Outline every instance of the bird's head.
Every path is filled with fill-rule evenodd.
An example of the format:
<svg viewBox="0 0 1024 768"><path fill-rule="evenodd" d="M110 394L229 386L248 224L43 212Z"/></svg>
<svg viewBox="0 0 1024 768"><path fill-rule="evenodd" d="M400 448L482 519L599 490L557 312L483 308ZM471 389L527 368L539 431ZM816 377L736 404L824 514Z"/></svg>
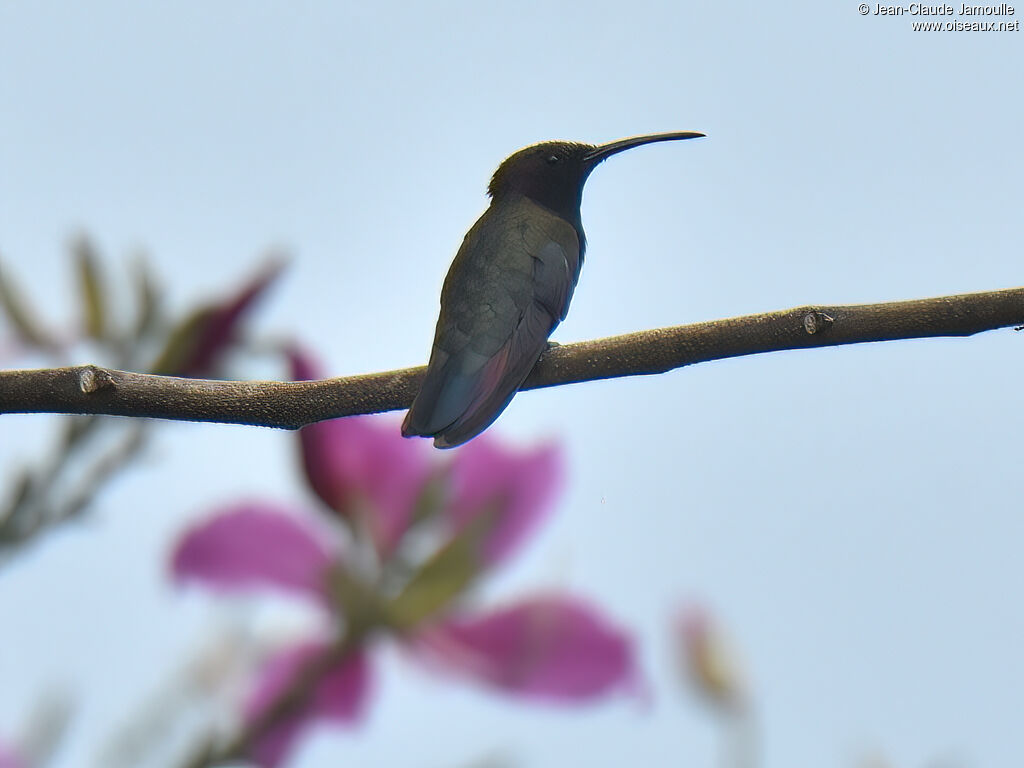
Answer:
<svg viewBox="0 0 1024 768"><path fill-rule="evenodd" d="M616 153L648 143L701 137L705 134L694 132L677 132L631 137L601 145L562 141L543 142L529 146L516 152L501 163L491 180L488 191L492 198L518 193L526 196L568 219L578 216L583 187L591 171L603 160Z"/></svg>

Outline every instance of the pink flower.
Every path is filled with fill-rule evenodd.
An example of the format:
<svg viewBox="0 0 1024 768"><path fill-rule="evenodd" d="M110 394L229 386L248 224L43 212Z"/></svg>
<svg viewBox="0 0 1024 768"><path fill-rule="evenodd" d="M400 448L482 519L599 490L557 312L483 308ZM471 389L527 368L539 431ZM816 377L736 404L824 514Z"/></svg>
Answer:
<svg viewBox="0 0 1024 768"><path fill-rule="evenodd" d="M410 650L410 657L441 671L520 697L563 703L583 703L629 687L636 678L631 640L580 598L556 594L541 595L475 616L455 609L458 600L482 573L514 552L550 509L560 478L558 452L551 446L524 452L506 450L486 435L457 450L451 462L436 466L429 446L402 438L397 423L386 418L356 417L306 427L300 435L305 472L314 492L331 510L325 519L305 522L293 510L261 502L234 504L184 534L174 552L172 566L176 579L197 581L224 593L265 587L301 596L324 608L331 631L282 650L263 670L245 709L248 723L255 723L315 664L305 699L294 714L279 720L256 741L251 755L261 766L279 766L302 733L315 722L353 726L362 716L373 684L369 650L389 634ZM314 375L306 357L293 354L296 377ZM426 551L404 546L412 530L416 544L436 543ZM359 548L368 546L378 556L368 565Z"/></svg>

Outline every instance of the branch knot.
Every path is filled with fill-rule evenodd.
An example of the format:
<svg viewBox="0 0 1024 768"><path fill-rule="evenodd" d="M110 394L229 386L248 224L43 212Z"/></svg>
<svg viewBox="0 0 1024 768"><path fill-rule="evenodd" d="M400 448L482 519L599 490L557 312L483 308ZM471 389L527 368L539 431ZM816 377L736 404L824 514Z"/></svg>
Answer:
<svg viewBox="0 0 1024 768"><path fill-rule="evenodd" d="M808 334L812 335L820 331L824 331L828 329L834 321L834 318L827 314L816 310L812 310L804 315L803 320L804 329Z"/></svg>
<svg viewBox="0 0 1024 768"><path fill-rule="evenodd" d="M94 394L102 390L115 388L116 384L110 372L107 370L94 365L88 365L83 367L79 375L79 387L84 394Z"/></svg>

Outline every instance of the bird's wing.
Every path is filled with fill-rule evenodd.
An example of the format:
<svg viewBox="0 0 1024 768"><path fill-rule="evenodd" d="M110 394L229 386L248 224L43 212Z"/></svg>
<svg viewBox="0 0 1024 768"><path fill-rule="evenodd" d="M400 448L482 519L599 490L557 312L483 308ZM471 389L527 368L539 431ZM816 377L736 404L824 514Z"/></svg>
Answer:
<svg viewBox="0 0 1024 768"><path fill-rule="evenodd" d="M480 222L470 231L450 271L442 295L442 307L430 361L421 389L403 425L403 434L434 436L437 447L449 447L461 444L483 431L506 407L546 347L549 334L566 315L578 273L579 241L574 228L559 217L527 201Z"/></svg>

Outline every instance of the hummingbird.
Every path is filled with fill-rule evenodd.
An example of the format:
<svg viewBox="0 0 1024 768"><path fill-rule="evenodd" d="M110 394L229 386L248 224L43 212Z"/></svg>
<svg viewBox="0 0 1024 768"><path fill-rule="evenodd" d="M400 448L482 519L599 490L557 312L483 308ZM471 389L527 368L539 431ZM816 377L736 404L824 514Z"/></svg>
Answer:
<svg viewBox="0 0 1024 768"><path fill-rule="evenodd" d="M614 154L649 143L704 137L703 133L686 131L629 137L601 145L562 141L541 142L519 150L500 163L489 184L490 205L466 235L444 281L440 299L440 312L426 374L402 426L402 436L433 437L436 448L449 448L465 443L485 430L508 405L548 345L548 337L566 315L581 270L586 243L580 212L584 184L595 166Z"/></svg>

